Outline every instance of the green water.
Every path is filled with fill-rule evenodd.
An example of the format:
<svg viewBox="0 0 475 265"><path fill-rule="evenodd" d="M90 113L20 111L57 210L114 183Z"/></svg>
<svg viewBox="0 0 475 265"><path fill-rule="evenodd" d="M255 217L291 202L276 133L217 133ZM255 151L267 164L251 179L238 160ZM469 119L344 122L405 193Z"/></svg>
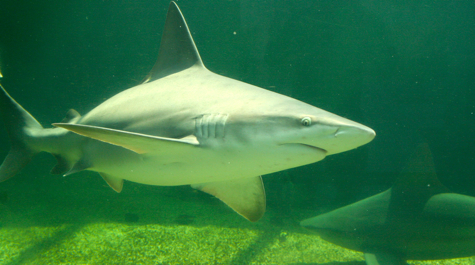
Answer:
<svg viewBox="0 0 475 265"><path fill-rule="evenodd" d="M308 235L298 225L298 221L370 196L389 188L418 144L424 142L430 145L439 179L454 192L475 196L475 2L471 1L281 1L183 1L177 2L183 12L205 65L214 72L284 94L366 125L375 130L378 136L371 143L355 150L329 157L318 163L265 176L268 210L263 220L253 224L238 216L217 200L186 187L153 187L126 182L122 194L114 193L96 173L88 172L64 177L47 174L56 162L47 154L40 154L18 176L0 184L0 237L12 239L0 260L6 264L49 264L61 245L67 250L60 263L101 264L198 262L209 263L290 263L353 264L352 254L341 254L342 260L332 259L334 252L309 253L319 237ZM45 126L61 120L71 107L83 114L113 95L140 82L155 63L169 1L0 1L0 56L1 82L11 95ZM147 238L146 226L161 229L206 228L210 226L220 229L248 229L249 236L221 242L222 245L247 244L240 251L195 243L205 251L190 261L181 260L154 250L155 241L137 243L142 250L130 248L130 237ZM103 250L91 246L101 246L100 240L90 246L97 255L86 253L87 243L71 247L93 224L115 225L138 229L137 234L125 234L128 241L120 247L118 241ZM6 131L0 128L0 158L6 157L9 147ZM121 257L99 260L96 256L118 255L114 249L122 254L130 252L129 258ZM282 252L302 255L297 259L284 259ZM126 222L127 214L138 217L138 222ZM281 232L289 233L291 240L281 240ZM33 241L29 232L42 236ZM274 260L265 260L269 256L282 257ZM14 241L9 233L20 235ZM89 232L99 240L101 234ZM155 258L144 255L153 251ZM176 250L176 256L186 250Z"/></svg>

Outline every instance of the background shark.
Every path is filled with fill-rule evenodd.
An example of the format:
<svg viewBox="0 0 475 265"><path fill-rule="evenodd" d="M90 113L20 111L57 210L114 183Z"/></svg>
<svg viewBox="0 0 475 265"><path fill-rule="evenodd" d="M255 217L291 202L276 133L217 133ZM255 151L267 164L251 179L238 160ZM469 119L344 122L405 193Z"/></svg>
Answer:
<svg viewBox="0 0 475 265"><path fill-rule="evenodd" d="M432 156L427 144L420 144L403 173L391 189L355 203L301 222L302 226L316 232L324 239L338 245L358 251L364 252L367 265L406 264L405 260L428 260L457 258L475 255L475 198L451 192L439 182L436 176Z"/></svg>
<svg viewBox="0 0 475 265"><path fill-rule="evenodd" d="M218 197L237 212L252 221L257 221L265 212L265 194L260 175L317 162L329 155L347 151L370 142L376 136L373 130L365 126L288 97L212 73L204 67L184 19L177 5L171 1L167 16L158 58L154 67L142 84L117 94L82 117L72 109L61 123L53 124L59 128L45 129L2 88L0 95L0 110L11 141L11 150L0 168L0 182L13 176L27 164L35 153L44 151L53 154L58 162L50 173L68 175L83 170L97 171L116 192L122 191L123 179L150 185L188 185Z"/></svg>

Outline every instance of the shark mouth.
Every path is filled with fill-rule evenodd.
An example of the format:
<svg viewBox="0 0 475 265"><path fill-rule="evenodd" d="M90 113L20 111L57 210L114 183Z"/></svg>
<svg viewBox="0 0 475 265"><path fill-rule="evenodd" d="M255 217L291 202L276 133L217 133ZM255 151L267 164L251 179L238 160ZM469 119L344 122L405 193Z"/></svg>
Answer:
<svg viewBox="0 0 475 265"><path fill-rule="evenodd" d="M313 149L320 153L324 153L326 157L327 152L326 150L318 147L306 144L298 144L312 149Z"/></svg>
<svg viewBox="0 0 475 265"><path fill-rule="evenodd" d="M281 144L278 146L292 146L299 149L301 151L307 153L309 152L317 154L317 156L321 156L322 158L326 157L327 153L328 153L327 150L311 145L300 143L284 143L286 144Z"/></svg>
<svg viewBox="0 0 475 265"><path fill-rule="evenodd" d="M319 150L319 151L327 153L328 152L324 149L314 146L306 144L300 144L300 145L315 149Z"/></svg>

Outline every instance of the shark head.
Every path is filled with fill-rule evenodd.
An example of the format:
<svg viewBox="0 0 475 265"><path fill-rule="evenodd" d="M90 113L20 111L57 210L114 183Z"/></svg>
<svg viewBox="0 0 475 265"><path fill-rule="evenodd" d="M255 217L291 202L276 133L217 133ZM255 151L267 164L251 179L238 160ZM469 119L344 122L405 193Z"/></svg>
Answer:
<svg viewBox="0 0 475 265"><path fill-rule="evenodd" d="M375 133L371 128L315 107L309 106L305 112L295 112L295 114L283 116L286 121L281 123L287 128L277 128L279 136L277 144L283 148L286 148L286 146L297 145L305 146L309 148L316 148L324 151L326 155L331 155L347 151L358 147L370 142L375 137Z"/></svg>
<svg viewBox="0 0 475 265"><path fill-rule="evenodd" d="M226 138L232 138L235 142L249 146L253 146L268 154L275 162L279 161L288 168L316 162L325 158L326 156L343 152L353 149L368 143L375 137L375 133L371 128L292 98L280 96L273 100L269 100L273 95L273 91L266 96L259 97L259 102L252 102L243 114L242 110L239 115L230 115L226 122ZM251 106L258 106L254 110Z"/></svg>

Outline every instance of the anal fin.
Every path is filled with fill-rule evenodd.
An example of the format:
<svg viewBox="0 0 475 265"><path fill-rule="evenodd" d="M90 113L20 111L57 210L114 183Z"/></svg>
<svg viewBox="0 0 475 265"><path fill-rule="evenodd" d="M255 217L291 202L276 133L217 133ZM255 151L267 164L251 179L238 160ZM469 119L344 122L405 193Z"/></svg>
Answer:
<svg viewBox="0 0 475 265"><path fill-rule="evenodd" d="M265 192L261 177L261 176L227 181L215 182L190 185L194 188L215 196L225 203L235 211L247 219L253 222L258 221L264 214L266 206L266 199Z"/></svg>
<svg viewBox="0 0 475 265"><path fill-rule="evenodd" d="M64 174L64 176L67 176L81 171L86 170L92 167L92 164L87 160L86 160L83 158L76 162L69 171Z"/></svg>
<svg viewBox="0 0 475 265"><path fill-rule="evenodd" d="M119 193L122 191L123 185L124 180L120 178L117 178L101 172L102 173L99 173L102 177L112 189L118 193Z"/></svg>
<svg viewBox="0 0 475 265"><path fill-rule="evenodd" d="M57 164L51 169L50 173L54 175L63 175L70 171L73 166L73 164L71 163L61 155L53 154L57 161Z"/></svg>

